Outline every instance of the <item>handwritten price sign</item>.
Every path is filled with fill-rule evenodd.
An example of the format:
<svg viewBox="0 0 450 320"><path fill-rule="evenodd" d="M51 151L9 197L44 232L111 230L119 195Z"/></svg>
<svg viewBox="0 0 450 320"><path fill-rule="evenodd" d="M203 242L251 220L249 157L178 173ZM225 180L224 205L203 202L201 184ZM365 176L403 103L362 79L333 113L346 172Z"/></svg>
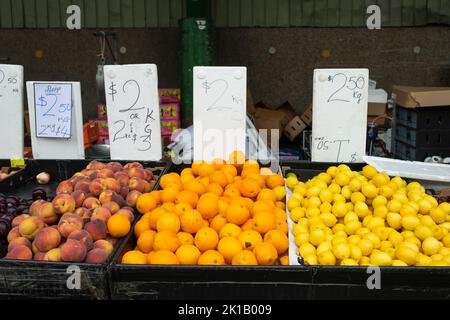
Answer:
<svg viewBox="0 0 450 320"><path fill-rule="evenodd" d="M159 111L157 69L156 65L146 64L141 65L105 66L105 83L106 97L112 159L133 160L160 160L162 156L161 137Z"/></svg>
<svg viewBox="0 0 450 320"><path fill-rule="evenodd" d="M72 85L69 83L62 84L54 83L34 83L34 102L36 118L36 136L40 138L63 138L67 139L71 137L72 98Z"/></svg>
<svg viewBox="0 0 450 320"><path fill-rule="evenodd" d="M365 154L366 147L367 125L368 92L369 74L368 69L316 69L314 73L313 96L312 161L335 162L363 162L362 158Z"/></svg>

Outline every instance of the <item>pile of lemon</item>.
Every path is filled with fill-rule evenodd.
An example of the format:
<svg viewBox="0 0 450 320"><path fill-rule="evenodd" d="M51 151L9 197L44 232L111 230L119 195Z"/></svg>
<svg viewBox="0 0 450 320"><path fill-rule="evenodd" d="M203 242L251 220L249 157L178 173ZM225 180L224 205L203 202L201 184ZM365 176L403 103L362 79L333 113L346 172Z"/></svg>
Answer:
<svg viewBox="0 0 450 320"><path fill-rule="evenodd" d="M353 171L346 165L333 166L306 182L299 182L295 174L288 174L285 185L292 190L292 195L287 202L287 207L294 224L292 229L299 254L307 265L388 266L450 266L450 204L446 202L439 204L435 198L426 193L424 187L417 182L408 183L400 177L391 178L387 175L379 172L369 164L360 172Z"/></svg>

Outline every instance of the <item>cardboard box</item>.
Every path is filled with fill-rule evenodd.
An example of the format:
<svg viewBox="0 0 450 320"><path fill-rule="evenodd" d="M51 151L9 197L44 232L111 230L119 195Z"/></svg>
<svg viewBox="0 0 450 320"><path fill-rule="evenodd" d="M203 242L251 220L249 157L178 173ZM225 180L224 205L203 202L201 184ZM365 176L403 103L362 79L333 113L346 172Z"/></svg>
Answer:
<svg viewBox="0 0 450 320"><path fill-rule="evenodd" d="M307 125L303 122L299 116L296 116L288 123L284 130L284 133L286 136L290 141L294 141L297 136L301 134L302 131L306 129Z"/></svg>
<svg viewBox="0 0 450 320"><path fill-rule="evenodd" d="M301 119L305 124L310 125L312 124L312 114L313 116L312 109L312 105L309 105L306 110L301 116Z"/></svg>
<svg viewBox="0 0 450 320"><path fill-rule="evenodd" d="M450 106L450 87L420 87L402 86L394 85L392 89L393 98L399 106L407 108L431 107L442 106Z"/></svg>
<svg viewBox="0 0 450 320"><path fill-rule="evenodd" d="M256 129L260 130L263 129L268 129L267 135L268 141L271 141L271 130L275 129L279 130L279 134L281 138L281 136L285 127L291 119L285 112L276 110L272 110L264 108L257 108L254 117L254 122Z"/></svg>
<svg viewBox="0 0 450 320"><path fill-rule="evenodd" d="M377 116L384 115L386 112L386 104L382 103L368 103L368 116Z"/></svg>

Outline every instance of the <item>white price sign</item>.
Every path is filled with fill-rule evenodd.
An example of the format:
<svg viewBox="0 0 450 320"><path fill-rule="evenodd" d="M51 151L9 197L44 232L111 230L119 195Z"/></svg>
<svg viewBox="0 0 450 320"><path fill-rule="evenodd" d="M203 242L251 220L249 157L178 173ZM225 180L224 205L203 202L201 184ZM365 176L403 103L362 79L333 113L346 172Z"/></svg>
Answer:
<svg viewBox="0 0 450 320"><path fill-rule="evenodd" d="M23 66L15 65L6 65L0 64L0 110L1 114L0 119L0 159L19 159L23 158L24 140L24 122L23 99Z"/></svg>
<svg viewBox="0 0 450 320"><path fill-rule="evenodd" d="M63 138L67 139L71 137L72 98L72 85L69 83L34 83L34 104L36 120L36 136L42 138Z"/></svg>
<svg viewBox="0 0 450 320"><path fill-rule="evenodd" d="M312 161L333 162L363 162L362 158L365 154L366 147L369 73L368 69L316 69L314 73L313 88L313 113L312 136Z"/></svg>
<svg viewBox="0 0 450 320"><path fill-rule="evenodd" d="M194 103L194 160L201 160L210 161L218 158L227 159L232 152L236 150L243 152L246 150L246 114L247 72L246 67L194 67L193 75Z"/></svg>
<svg viewBox="0 0 450 320"><path fill-rule="evenodd" d="M104 67L105 79L105 86L110 142L111 159L120 160L160 160L162 156L162 149L158 87L157 66L153 64L142 64L138 65L109 65Z"/></svg>

